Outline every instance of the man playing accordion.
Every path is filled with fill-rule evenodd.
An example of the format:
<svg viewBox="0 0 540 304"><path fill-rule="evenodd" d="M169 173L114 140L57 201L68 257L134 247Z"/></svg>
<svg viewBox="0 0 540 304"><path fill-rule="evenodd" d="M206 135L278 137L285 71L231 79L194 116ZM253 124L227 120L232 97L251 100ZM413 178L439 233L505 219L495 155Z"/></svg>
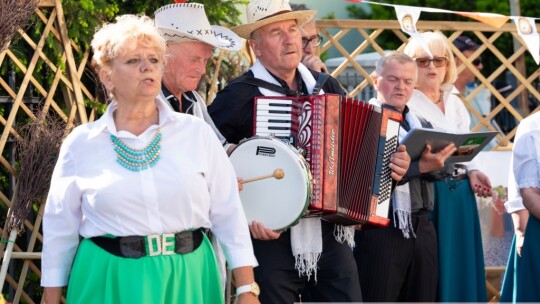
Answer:
<svg viewBox="0 0 540 304"><path fill-rule="evenodd" d="M259 265L255 270L256 281L261 285L260 303L290 303L300 300L299 295L306 289L314 301L358 302L362 300L357 270L351 248L354 244L354 228L337 225L315 217L301 219L298 224L282 232L274 231L265 227L262 223L253 221L250 225L254 249ZM238 35L248 40L257 58L251 69L239 78L233 81L219 93L213 103L209 108L209 112L216 126L230 143L236 143L253 135L253 120L254 98L260 96L312 95L317 82L324 74L310 70L300 63L302 56L302 44L300 27L314 17L315 11L292 11L287 1L253 0L247 6L248 23L231 29ZM400 180L407 170L410 160L403 146L392 156L390 167L393 171L392 176L395 180ZM344 96L345 92L334 78L330 77L320 86L320 93L332 93Z"/></svg>

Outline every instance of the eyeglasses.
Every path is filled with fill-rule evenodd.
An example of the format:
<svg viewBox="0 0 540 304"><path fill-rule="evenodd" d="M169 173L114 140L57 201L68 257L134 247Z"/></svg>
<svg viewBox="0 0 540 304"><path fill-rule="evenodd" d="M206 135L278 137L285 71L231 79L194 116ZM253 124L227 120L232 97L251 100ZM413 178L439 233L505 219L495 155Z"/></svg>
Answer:
<svg viewBox="0 0 540 304"><path fill-rule="evenodd" d="M423 57L421 58L417 58L413 59L416 61L418 67L422 68L426 68L429 67L430 63L433 62L434 67L442 67L446 65L448 59L445 57L437 57L431 58L427 57Z"/></svg>
<svg viewBox="0 0 540 304"><path fill-rule="evenodd" d="M478 66L483 63L482 62L482 61L480 57L472 61L472 63L474 66Z"/></svg>
<svg viewBox="0 0 540 304"><path fill-rule="evenodd" d="M312 46L319 46L322 41L323 38L319 35L315 35L310 38L302 37L302 42L303 48L306 48L310 42Z"/></svg>

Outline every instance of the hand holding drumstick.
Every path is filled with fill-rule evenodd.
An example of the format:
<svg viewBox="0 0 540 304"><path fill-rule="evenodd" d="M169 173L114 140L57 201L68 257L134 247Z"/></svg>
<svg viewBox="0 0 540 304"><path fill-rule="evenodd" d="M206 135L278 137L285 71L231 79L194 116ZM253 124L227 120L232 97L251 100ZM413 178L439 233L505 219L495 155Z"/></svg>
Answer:
<svg viewBox="0 0 540 304"><path fill-rule="evenodd" d="M273 177L277 179L281 179L283 178L285 174L283 169L279 168L278 168L271 174L261 176L252 178L246 179L239 181L242 185L243 184L264 179L271 178Z"/></svg>

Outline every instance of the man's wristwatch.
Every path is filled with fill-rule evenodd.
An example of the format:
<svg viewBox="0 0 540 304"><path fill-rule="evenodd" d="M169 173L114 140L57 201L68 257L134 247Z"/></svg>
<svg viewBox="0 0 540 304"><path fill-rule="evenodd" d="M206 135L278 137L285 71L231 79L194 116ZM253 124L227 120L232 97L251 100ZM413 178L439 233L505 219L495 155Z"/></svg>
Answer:
<svg viewBox="0 0 540 304"><path fill-rule="evenodd" d="M251 292L253 294L258 297L260 293L260 289L257 283L255 282L252 283L247 285L244 285L237 287L236 291L236 295L239 296L239 295L247 292Z"/></svg>

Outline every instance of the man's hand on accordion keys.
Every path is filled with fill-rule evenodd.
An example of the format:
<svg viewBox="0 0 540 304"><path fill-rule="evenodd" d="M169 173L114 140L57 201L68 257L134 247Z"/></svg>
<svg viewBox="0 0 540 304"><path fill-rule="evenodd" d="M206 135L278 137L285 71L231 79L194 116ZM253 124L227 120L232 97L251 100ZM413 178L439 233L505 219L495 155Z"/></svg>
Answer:
<svg viewBox="0 0 540 304"><path fill-rule="evenodd" d="M391 175L392 179L396 181L400 181L406 173L410 165L411 159L408 153L407 153L405 145L399 145L395 153L393 153L391 157L389 166L392 171Z"/></svg>
<svg viewBox="0 0 540 304"><path fill-rule="evenodd" d="M249 227L252 235L254 239L263 240L271 240L279 238L281 234L281 232L274 231L270 229L265 227L265 225L259 222L253 221L253 222L249 224Z"/></svg>
<svg viewBox="0 0 540 304"><path fill-rule="evenodd" d="M419 166L420 173L425 173L433 171L444 167L445 162L457 149L453 143L451 143L439 151L433 154L431 145L427 144L422 155L420 159Z"/></svg>

